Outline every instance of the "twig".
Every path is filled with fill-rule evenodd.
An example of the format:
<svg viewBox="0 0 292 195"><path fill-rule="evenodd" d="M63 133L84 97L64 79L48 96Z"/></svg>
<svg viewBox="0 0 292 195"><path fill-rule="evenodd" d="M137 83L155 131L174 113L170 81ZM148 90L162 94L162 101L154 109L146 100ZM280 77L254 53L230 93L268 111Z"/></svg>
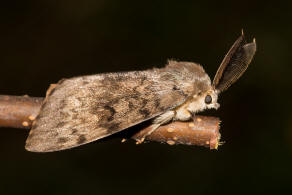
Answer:
<svg viewBox="0 0 292 195"><path fill-rule="evenodd" d="M160 127L152 133L146 137L147 140L154 141L162 142L166 143L170 145L178 144L191 145L196 145L208 147L211 149L217 149L220 139L219 127L220 121L217 117L198 116L194 116L192 122L185 122L175 121L166 125ZM132 138L139 139L149 131L152 129L148 127L135 134Z"/></svg>
<svg viewBox="0 0 292 195"><path fill-rule="evenodd" d="M40 110L40 106L44 98L40 98L24 96L16 96L0 95L0 126L4 127L23 128L27 129L31 128L32 122L35 118Z"/></svg>
<svg viewBox="0 0 292 195"><path fill-rule="evenodd" d="M149 141L156 141L171 144L169 145L179 144L192 145L196 145L208 147L211 149L217 149L219 142L220 138L219 127L220 120L215 117L199 116L195 116L192 122L180 122L176 121L160 127L151 134L145 138ZM8 127L29 129L36 117L40 109L41 104L44 98L40 98L24 96L14 96L0 95L0 126L4 127ZM148 126L132 136L131 138L137 140L147 133L150 129Z"/></svg>

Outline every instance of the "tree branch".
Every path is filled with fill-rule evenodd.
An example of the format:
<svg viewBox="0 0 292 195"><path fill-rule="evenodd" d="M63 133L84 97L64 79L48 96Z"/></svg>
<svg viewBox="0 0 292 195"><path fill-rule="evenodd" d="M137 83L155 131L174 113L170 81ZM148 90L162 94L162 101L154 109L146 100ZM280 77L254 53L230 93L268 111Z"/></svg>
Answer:
<svg viewBox="0 0 292 195"><path fill-rule="evenodd" d="M199 116L195 116L192 122L183 122L175 121L168 124L160 127L151 134L146 137L146 140L151 141L156 141L166 143L170 145L179 144L192 145L196 145L208 147L211 149L217 149L219 142L220 138L219 127L220 120L215 117ZM31 128L32 124L36 117L40 109L41 104L44 98L33 97L23 96L14 96L0 95L0 127L8 127L28 129ZM146 127L132 136L132 139L138 140L150 131L150 127Z"/></svg>
<svg viewBox="0 0 292 195"><path fill-rule="evenodd" d="M16 96L0 95L0 126L5 127L22 128L27 129L31 128L32 123L34 119L35 119L40 109L40 106L44 98L40 98L24 96Z"/></svg>

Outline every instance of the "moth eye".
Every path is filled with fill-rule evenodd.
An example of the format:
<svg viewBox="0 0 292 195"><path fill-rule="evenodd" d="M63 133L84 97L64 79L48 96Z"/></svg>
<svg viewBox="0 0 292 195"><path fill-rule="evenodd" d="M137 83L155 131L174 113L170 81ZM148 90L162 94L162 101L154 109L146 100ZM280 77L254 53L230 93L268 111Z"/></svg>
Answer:
<svg viewBox="0 0 292 195"><path fill-rule="evenodd" d="M205 102L206 104L210 104L212 101L212 97L209 95L208 94L205 98Z"/></svg>

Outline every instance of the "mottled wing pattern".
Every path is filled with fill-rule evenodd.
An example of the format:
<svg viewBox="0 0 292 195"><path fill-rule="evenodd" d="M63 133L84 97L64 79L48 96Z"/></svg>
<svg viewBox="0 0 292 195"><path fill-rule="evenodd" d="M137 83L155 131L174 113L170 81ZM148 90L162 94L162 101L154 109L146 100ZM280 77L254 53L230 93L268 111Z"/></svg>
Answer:
<svg viewBox="0 0 292 195"><path fill-rule="evenodd" d="M26 149L30 151L39 152L46 152L66 149L82 145L107 136L154 117L184 102L186 98L192 94L194 89L193 84L196 76L205 74L203 69L199 65L192 63L171 61L167 67L160 69L122 73L113 73L79 77L63 80L58 83L55 88L49 91L38 116L33 125L26 143Z"/></svg>

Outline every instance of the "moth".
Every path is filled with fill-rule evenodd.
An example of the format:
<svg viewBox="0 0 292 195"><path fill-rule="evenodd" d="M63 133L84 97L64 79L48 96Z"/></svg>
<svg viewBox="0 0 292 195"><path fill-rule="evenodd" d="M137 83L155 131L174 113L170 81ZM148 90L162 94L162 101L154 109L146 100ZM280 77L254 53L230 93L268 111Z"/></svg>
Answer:
<svg viewBox="0 0 292 195"><path fill-rule="evenodd" d="M170 60L164 68L154 68L149 70L141 71L124 72L101 74L64 79L58 82L58 84L48 90L45 100L42 105L39 113L33 125L26 142L26 150L36 152L46 152L57 151L71 148L85 144L108 136L147 120L152 120L152 132L160 126L173 120L186 121L191 119L193 115L206 109L219 109L219 104L217 103L218 95L225 90L237 80L245 71L253 58L256 51L256 44L255 39L250 43L246 43L243 33L235 42L224 58L212 82L202 67L198 64L190 62L181 62Z"/></svg>

